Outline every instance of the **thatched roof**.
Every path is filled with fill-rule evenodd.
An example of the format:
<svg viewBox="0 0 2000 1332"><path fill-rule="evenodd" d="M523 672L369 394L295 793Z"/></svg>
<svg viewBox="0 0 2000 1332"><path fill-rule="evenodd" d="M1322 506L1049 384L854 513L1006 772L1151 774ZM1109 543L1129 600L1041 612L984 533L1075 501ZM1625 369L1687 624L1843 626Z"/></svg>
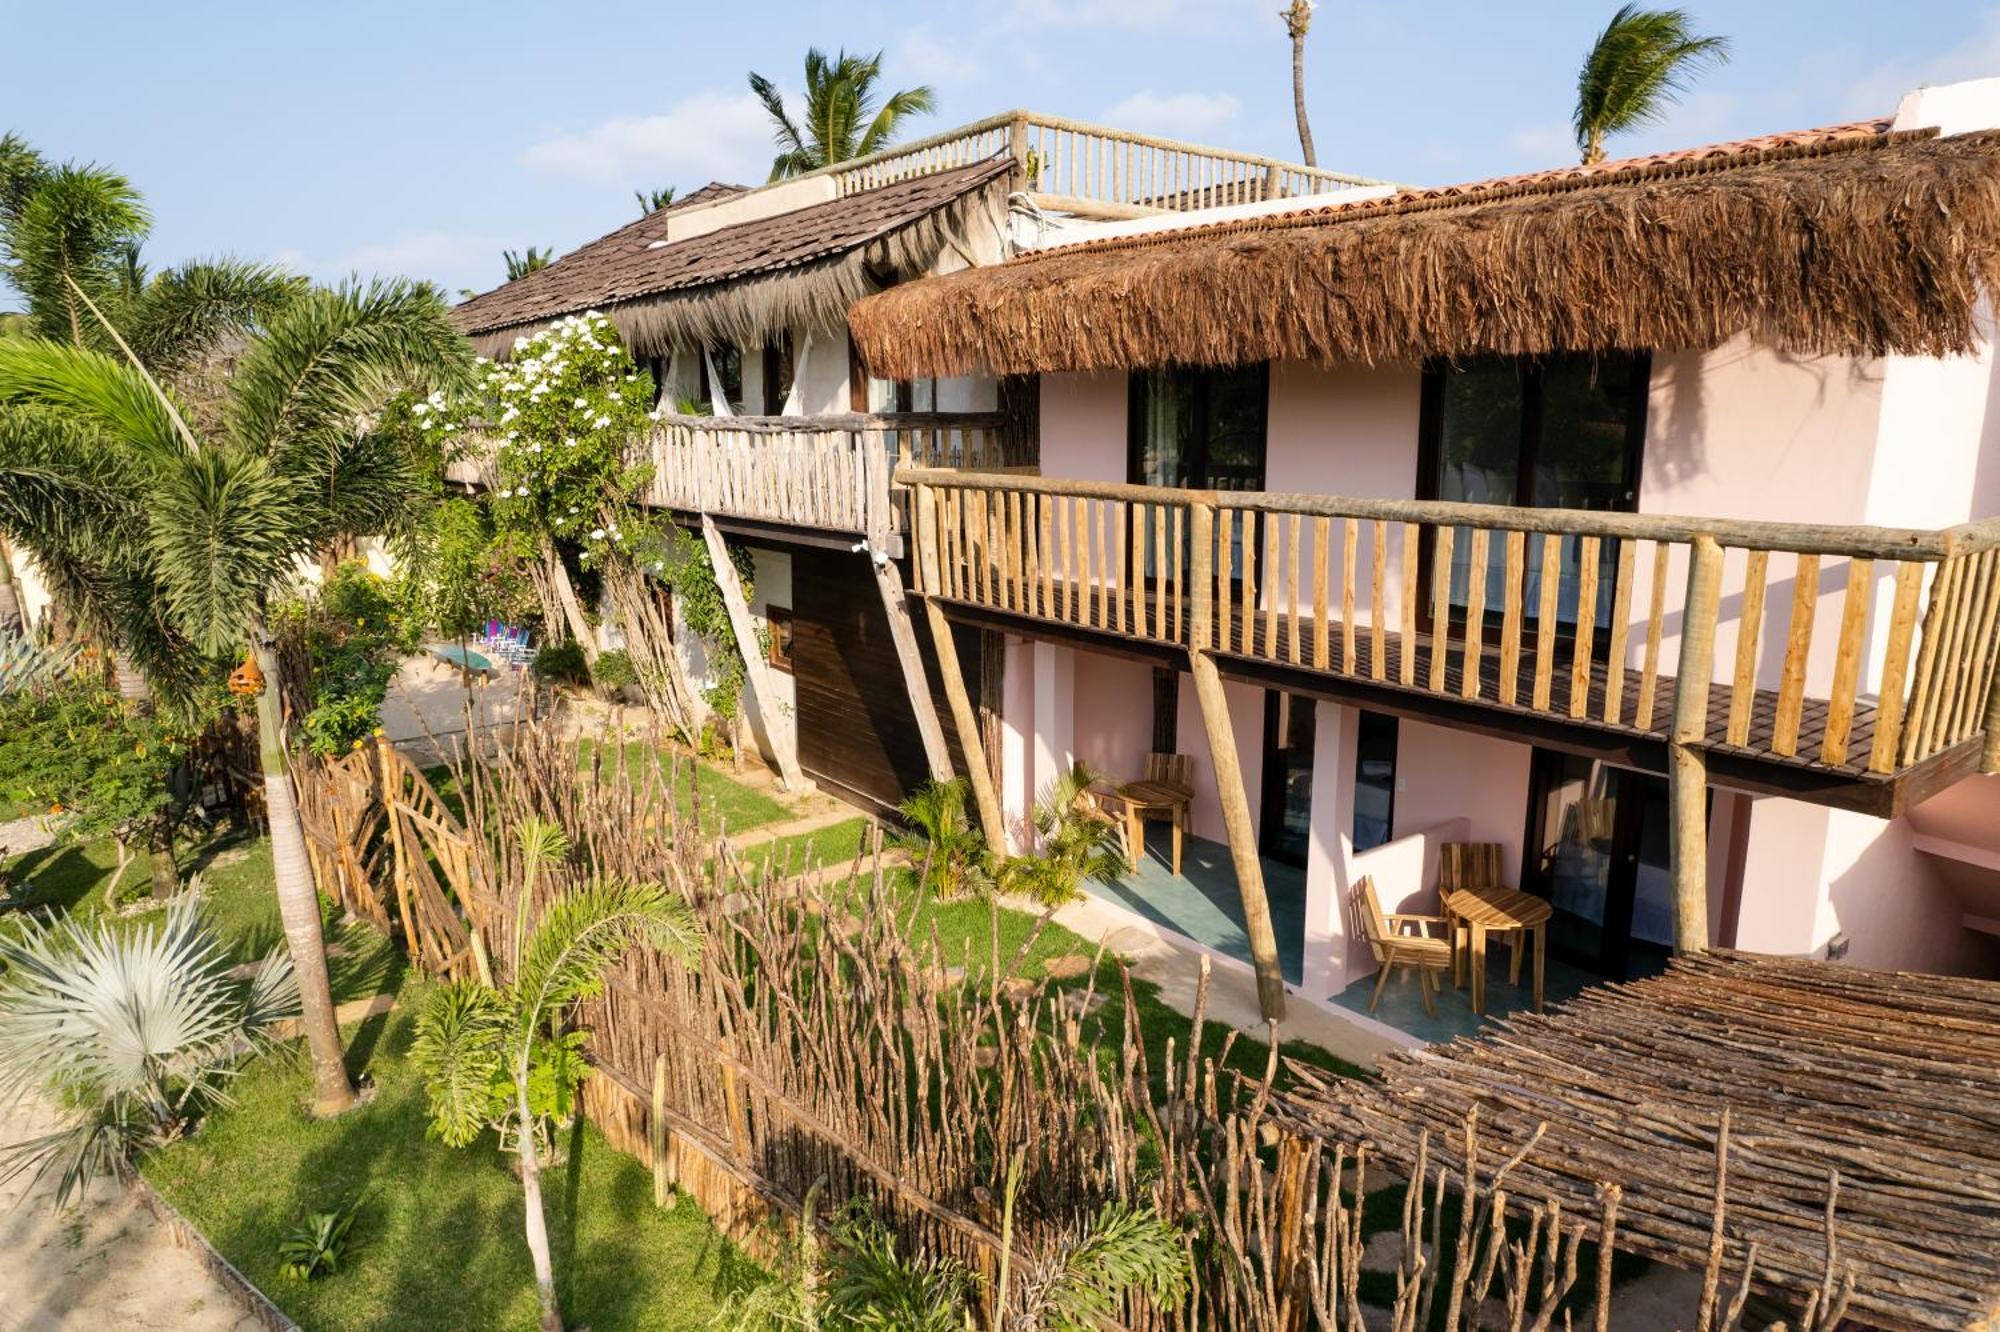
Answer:
<svg viewBox="0 0 2000 1332"><path fill-rule="evenodd" d="M2000 132L1938 139L1869 122L1652 158L1565 170L1073 246L897 288L859 303L848 321L869 372L883 377L1124 369L1173 363L1228 364L1270 359L1360 363L1415 362L1429 357L1607 348L1706 349L1742 332L1794 354L1962 353L1975 345L1974 308L2000 266Z"/></svg>
<svg viewBox="0 0 2000 1332"><path fill-rule="evenodd" d="M594 308L611 318L628 346L639 355L662 354L673 345L756 344L791 326L836 328L853 302L881 287L884 275L900 279L927 271L945 246L959 238L992 189L1003 187L1011 162L996 158L662 244L670 213L733 188L713 186L563 256L548 266L456 306L453 316L486 355L502 355L518 336L566 315Z"/></svg>
<svg viewBox="0 0 2000 1332"><path fill-rule="evenodd" d="M1285 1101L1284 1112L1302 1132L1334 1141L1364 1143L1408 1171L1422 1154L1431 1170L1464 1171L1467 1113L1476 1111L1475 1147L1484 1171L1521 1154L1507 1175L1507 1192L1521 1201L1560 1199L1568 1216L1590 1217L1600 1183L1622 1188L1618 1247L1699 1270L1709 1254L1719 1132L1728 1113L1725 1244L1730 1283L1738 1278L1746 1244L1756 1245L1758 1285L1797 1301L1824 1277L1827 1181L1837 1171L1837 1265L1854 1269L1853 1315L1884 1329L2000 1327L2000 983L1729 953L1677 958L1664 975L1632 984L1596 986L1546 1015L1515 1014L1477 1038L1386 1057L1379 1081L1325 1080Z"/></svg>

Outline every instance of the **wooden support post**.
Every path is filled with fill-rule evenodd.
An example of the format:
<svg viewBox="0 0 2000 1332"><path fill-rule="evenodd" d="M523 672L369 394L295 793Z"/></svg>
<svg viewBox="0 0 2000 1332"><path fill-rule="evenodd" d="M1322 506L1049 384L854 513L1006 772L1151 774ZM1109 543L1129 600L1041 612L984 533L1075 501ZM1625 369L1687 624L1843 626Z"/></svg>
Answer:
<svg viewBox="0 0 2000 1332"><path fill-rule="evenodd" d="M655 1056L653 1072L651 1110L648 1120L650 1165L652 1170L654 1203L656 1207L664 1208L669 1204L671 1183L668 1155L668 1130L666 1122L666 1106L668 1086L668 1067L666 1055L662 1053Z"/></svg>
<svg viewBox="0 0 2000 1332"><path fill-rule="evenodd" d="M812 789L798 766L795 729L780 710L770 668L755 630L741 584L721 534L710 515L702 513L701 522L716 581L723 595L736 643L744 659L747 677L764 723L764 729L786 790L797 792Z"/></svg>
<svg viewBox="0 0 2000 1332"><path fill-rule="evenodd" d="M1207 651L1190 650L1190 667L1208 741L1255 969L1262 1016L1271 1023L1283 1021L1286 1005L1285 990L1258 851L1255 826L1247 800L1235 738L1218 669Z"/></svg>
<svg viewBox="0 0 2000 1332"><path fill-rule="evenodd" d="M936 602L926 598L925 607L942 680L966 762L975 805L990 848L995 856L1005 856L1007 849L1001 808L986 756L979 719L966 687L949 622Z"/></svg>
<svg viewBox="0 0 2000 1332"><path fill-rule="evenodd" d="M1671 879L1675 904L1675 949L1678 954L1705 951L1710 940L1707 907L1707 790L1705 745L1723 550L1712 536L1697 536L1692 540L1669 749Z"/></svg>
<svg viewBox="0 0 2000 1332"><path fill-rule="evenodd" d="M868 558L884 604L895 650L923 744L931 776L940 783L952 780L953 770L942 726L921 657L900 576L893 563L870 554Z"/></svg>

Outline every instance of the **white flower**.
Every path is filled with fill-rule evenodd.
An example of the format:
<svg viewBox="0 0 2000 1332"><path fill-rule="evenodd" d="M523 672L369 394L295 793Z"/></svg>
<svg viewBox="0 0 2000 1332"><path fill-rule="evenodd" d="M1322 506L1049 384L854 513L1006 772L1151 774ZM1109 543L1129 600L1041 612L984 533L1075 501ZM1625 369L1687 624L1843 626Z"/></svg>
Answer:
<svg viewBox="0 0 2000 1332"><path fill-rule="evenodd" d="M500 420L500 424L505 424L517 418L520 414L519 410L516 406L509 405L504 411ZM510 438L514 437L510 434Z"/></svg>
<svg viewBox="0 0 2000 1332"><path fill-rule="evenodd" d="M608 397L613 401L622 402L622 394L615 390L609 390Z"/></svg>
<svg viewBox="0 0 2000 1332"><path fill-rule="evenodd" d="M457 423L446 423L443 427L446 433L455 432L458 428Z"/></svg>
<svg viewBox="0 0 2000 1332"><path fill-rule="evenodd" d="M543 451L543 444L539 442L535 442L530 447L530 452L537 454Z"/></svg>
<svg viewBox="0 0 2000 1332"><path fill-rule="evenodd" d="M604 529L600 528L596 528L591 531L590 536L592 540L602 540L606 534Z"/></svg>
<svg viewBox="0 0 2000 1332"><path fill-rule="evenodd" d="M428 415L431 409L428 403L420 401L412 405L411 410L413 414L420 417Z"/></svg>
<svg viewBox="0 0 2000 1332"><path fill-rule="evenodd" d="M586 399L579 397L573 401L573 407L579 409L585 408L587 405Z"/></svg>
<svg viewBox="0 0 2000 1332"><path fill-rule="evenodd" d="M599 414L595 419L594 424L596 428L603 428L608 427L611 423L611 418L606 414Z"/></svg>

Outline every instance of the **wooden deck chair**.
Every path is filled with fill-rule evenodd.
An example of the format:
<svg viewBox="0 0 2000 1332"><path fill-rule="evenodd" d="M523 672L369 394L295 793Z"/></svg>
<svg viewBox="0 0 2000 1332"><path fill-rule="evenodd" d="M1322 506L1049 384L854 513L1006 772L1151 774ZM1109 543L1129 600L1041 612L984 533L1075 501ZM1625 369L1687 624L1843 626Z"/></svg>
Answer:
<svg viewBox="0 0 2000 1332"><path fill-rule="evenodd" d="M1371 996L1368 1012L1374 1014L1393 968L1415 966L1427 1014L1437 1016L1432 972L1456 971L1455 931L1448 929L1443 917L1402 913L1384 914L1371 878L1363 876L1354 889L1361 900L1363 921L1370 945L1379 965L1378 979ZM1444 937L1431 937L1427 928L1434 924L1442 930Z"/></svg>
<svg viewBox="0 0 2000 1332"><path fill-rule="evenodd" d="M1470 950L1459 949L1461 928L1445 904L1450 894L1463 890L1508 885L1502 869L1502 845L1494 842L1444 842L1439 849L1437 892L1439 908L1448 924L1454 951L1453 985L1461 985L1466 980L1461 970ZM1495 937L1497 941L1505 941L1510 948L1516 979L1522 950L1519 932Z"/></svg>
<svg viewBox="0 0 2000 1332"><path fill-rule="evenodd" d="M1126 805L1130 842L1134 856L1144 852L1144 823L1149 819L1166 819L1172 822L1172 870L1177 876L1181 871L1183 841L1190 828L1193 795L1193 756L1184 754L1148 753L1145 758L1145 776L1118 789Z"/></svg>

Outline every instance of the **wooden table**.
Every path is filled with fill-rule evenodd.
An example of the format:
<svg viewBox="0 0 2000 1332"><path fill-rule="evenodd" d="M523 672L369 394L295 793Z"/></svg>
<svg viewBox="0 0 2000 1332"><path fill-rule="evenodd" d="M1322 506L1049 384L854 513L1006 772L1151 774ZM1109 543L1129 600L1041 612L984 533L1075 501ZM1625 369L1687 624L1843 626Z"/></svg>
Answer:
<svg viewBox="0 0 2000 1332"><path fill-rule="evenodd" d="M1188 826L1192 792L1183 788L1160 782L1137 780L1118 787L1118 794L1125 802L1134 858L1142 855L1144 848L1144 823L1149 818L1168 817L1172 824L1172 872L1177 875L1181 873L1183 836Z"/></svg>
<svg viewBox="0 0 2000 1332"><path fill-rule="evenodd" d="M1546 926L1552 915L1552 905L1545 899L1512 888L1493 886L1455 891L1444 899L1443 909L1454 933L1462 925L1468 932L1471 975L1472 1006L1475 1013L1484 1013L1485 948L1488 931L1512 935L1510 980L1519 983L1522 955L1522 933L1532 933L1533 964L1532 982L1534 1010L1539 1013L1543 1006Z"/></svg>

